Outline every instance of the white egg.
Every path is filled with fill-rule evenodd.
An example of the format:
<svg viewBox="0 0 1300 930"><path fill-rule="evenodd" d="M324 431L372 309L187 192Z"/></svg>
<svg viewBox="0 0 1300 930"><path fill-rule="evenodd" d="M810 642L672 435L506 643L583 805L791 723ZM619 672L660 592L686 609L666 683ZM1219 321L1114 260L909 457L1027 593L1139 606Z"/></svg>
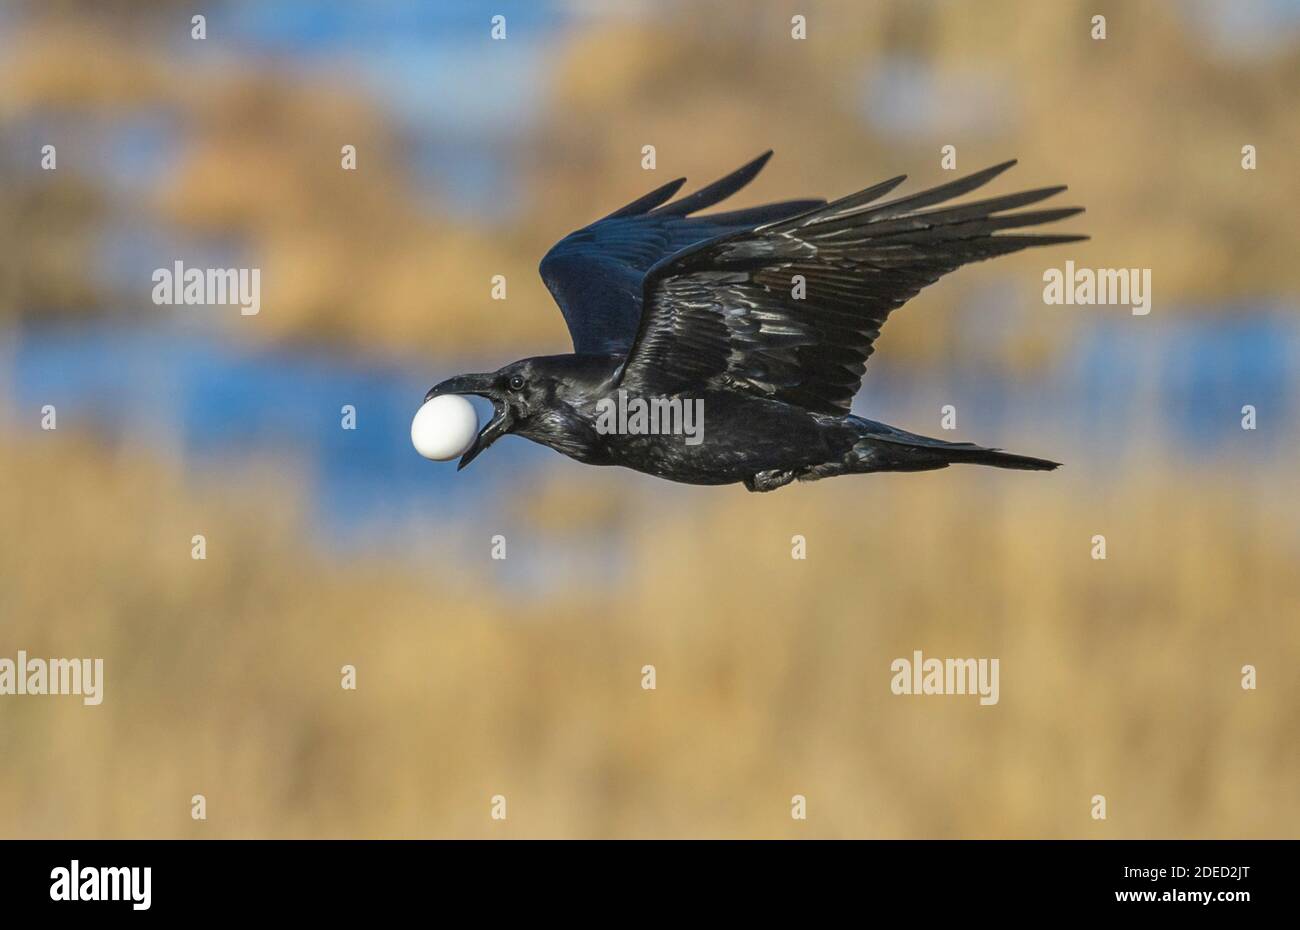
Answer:
<svg viewBox="0 0 1300 930"><path fill-rule="evenodd" d="M454 459L464 453L472 444L478 432L478 421L476 411L470 402L460 395L448 394L434 397L422 405L413 418L411 429L412 443L421 456L432 460L443 461Z"/></svg>

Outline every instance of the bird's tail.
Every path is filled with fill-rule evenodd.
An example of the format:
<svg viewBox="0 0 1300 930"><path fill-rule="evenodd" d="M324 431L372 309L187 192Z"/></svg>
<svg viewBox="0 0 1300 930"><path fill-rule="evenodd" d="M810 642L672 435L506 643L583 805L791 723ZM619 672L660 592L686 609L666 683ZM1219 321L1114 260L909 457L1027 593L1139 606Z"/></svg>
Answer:
<svg viewBox="0 0 1300 930"><path fill-rule="evenodd" d="M944 468L951 464L976 464L1008 469L1051 471L1061 463L967 443L954 443L913 434L885 425L862 420L862 437L854 447L856 465L852 470L856 472L895 471L920 471Z"/></svg>
<svg viewBox="0 0 1300 930"><path fill-rule="evenodd" d="M972 446L968 448L959 448L944 450L940 453L946 457L948 462L978 464L1007 469L1051 471L1059 467L1060 463L1024 455L1010 453L994 448Z"/></svg>

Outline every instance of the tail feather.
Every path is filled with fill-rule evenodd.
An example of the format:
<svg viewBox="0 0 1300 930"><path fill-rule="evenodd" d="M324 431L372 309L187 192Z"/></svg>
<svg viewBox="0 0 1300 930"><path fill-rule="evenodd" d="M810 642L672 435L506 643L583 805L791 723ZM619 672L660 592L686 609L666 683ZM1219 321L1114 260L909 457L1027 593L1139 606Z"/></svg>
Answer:
<svg viewBox="0 0 1300 930"><path fill-rule="evenodd" d="M977 447L969 450L948 450L946 454L949 461L956 463L969 463L1009 469L1051 471L1059 467L1061 463L1029 456L1005 452L1000 449Z"/></svg>
<svg viewBox="0 0 1300 930"><path fill-rule="evenodd" d="M1050 471L1059 467L1060 463L1035 457L1005 452L1000 449L979 446L971 443L954 443L921 436L881 424L871 423L855 447L861 462L861 471L918 471L944 468L951 464L976 464L1008 469Z"/></svg>

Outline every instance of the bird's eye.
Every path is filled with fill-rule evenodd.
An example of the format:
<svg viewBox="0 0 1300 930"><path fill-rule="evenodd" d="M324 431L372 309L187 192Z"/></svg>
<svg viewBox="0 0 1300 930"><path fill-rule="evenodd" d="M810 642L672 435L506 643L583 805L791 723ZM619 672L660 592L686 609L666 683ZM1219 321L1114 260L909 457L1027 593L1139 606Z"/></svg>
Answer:
<svg viewBox="0 0 1300 930"><path fill-rule="evenodd" d="M519 375L513 375L509 381L509 388L516 391L523 389L525 381L523 377Z"/></svg>

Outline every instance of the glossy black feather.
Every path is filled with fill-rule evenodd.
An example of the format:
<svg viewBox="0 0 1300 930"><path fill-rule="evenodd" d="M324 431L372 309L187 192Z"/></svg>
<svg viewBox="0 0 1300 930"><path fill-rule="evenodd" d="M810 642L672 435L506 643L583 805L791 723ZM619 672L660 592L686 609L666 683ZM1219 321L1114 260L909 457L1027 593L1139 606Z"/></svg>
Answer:
<svg viewBox="0 0 1300 930"><path fill-rule="evenodd" d="M1004 212L1035 203L1066 189L1054 186L960 205L925 209L979 188L1015 163L1007 162L929 190L882 203L875 202L902 181L899 177L803 214L702 241L660 261L646 273L643 285L643 312L635 344L627 355L621 384L649 393L675 393L698 385L745 392L827 414L847 414L881 328L890 312L945 274L962 265L1033 246L1079 241L1084 236L1004 234L1000 231L1048 223L1075 215L1081 208Z"/></svg>
<svg viewBox="0 0 1300 930"><path fill-rule="evenodd" d="M685 179L672 181L586 227L563 238L541 259L539 272L564 315L576 353L626 353L635 337L641 316L642 280L646 272L661 259L699 242L801 214L824 204L824 200L799 200L698 217L689 215L717 204L749 183L771 156L770 150L727 176L679 200L665 204L681 187Z"/></svg>

